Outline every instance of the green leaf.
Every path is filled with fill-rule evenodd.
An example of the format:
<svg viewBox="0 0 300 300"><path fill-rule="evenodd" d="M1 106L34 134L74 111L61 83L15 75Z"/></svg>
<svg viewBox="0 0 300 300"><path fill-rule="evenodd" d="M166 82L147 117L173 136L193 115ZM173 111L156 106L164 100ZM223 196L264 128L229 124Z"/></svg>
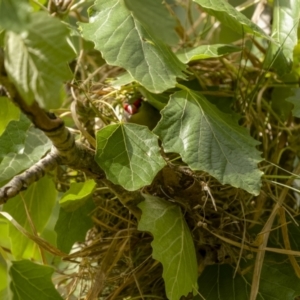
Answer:
<svg viewBox="0 0 300 300"><path fill-rule="evenodd" d="M65 253L69 253L72 247L75 242L84 242L87 231L93 226L93 222L90 216L91 213L95 208L94 202L90 199L86 201L80 201L80 207L78 203L73 206L77 209L71 210L70 204L67 209L63 207L60 208L59 217L55 226L55 230L57 234L57 247Z"/></svg>
<svg viewBox="0 0 300 300"><path fill-rule="evenodd" d="M114 81L110 82L111 86L115 88L115 89L119 89L123 86L131 83L134 82L134 78L127 72L125 72L117 77Z"/></svg>
<svg viewBox="0 0 300 300"><path fill-rule="evenodd" d="M95 48L101 51L103 57L108 64L123 67L139 83L152 92L159 93L175 86L177 77L185 79L183 72L187 67L180 62L172 51L157 37L157 33L153 33L147 26L150 21L144 22L136 18L126 5L125 0L106 0L108 1L97 0L93 7L94 13L90 20L91 24L85 24L81 23L84 38L95 42Z"/></svg>
<svg viewBox="0 0 300 300"><path fill-rule="evenodd" d="M6 219L2 217L2 214L0 217L0 237L1 235L0 243L0 247L9 249L11 248L11 244L9 236L9 223Z"/></svg>
<svg viewBox="0 0 300 300"><path fill-rule="evenodd" d="M231 265L223 264L221 265L217 265L207 266L201 275L198 280L199 289L199 293L207 300L216 300L220 299L225 300L230 300L234 299L243 300L248 300L250 296L250 292L251 286L250 282L247 282L243 277L238 274L234 277L234 269ZM195 296L193 300L198 300L203 299L199 296Z"/></svg>
<svg viewBox="0 0 300 300"><path fill-rule="evenodd" d="M278 115L280 119L284 122L288 119L292 110L293 105L290 103L286 103L285 101L291 102L287 99L291 99L293 92L294 89L290 87L284 87L278 86L280 87L275 87L272 89L271 96L271 106L274 112Z"/></svg>
<svg viewBox="0 0 300 300"><path fill-rule="evenodd" d="M96 186L96 184L94 180L86 180L88 181L77 183L71 183L70 188L62 197L60 200L60 203L63 207L63 205L69 203L67 202L72 202L80 200L85 200L89 197L90 197L94 190ZM74 204L75 203L71 204L74 205Z"/></svg>
<svg viewBox="0 0 300 300"><path fill-rule="evenodd" d="M50 16L43 12L32 13L31 21L26 28L26 30L18 34L10 31L6 33L5 62L5 67L11 80L15 85L21 95L29 105L35 100L43 107L50 109L61 107L62 101L62 85L63 81L70 79L72 74L67 64L74 56L74 52L67 42L68 30L60 21Z"/></svg>
<svg viewBox="0 0 300 300"><path fill-rule="evenodd" d="M290 89L293 95L285 99L286 101L291 103L294 104L294 107L292 111L294 117L300 118L300 88L292 88L294 89ZM283 104L282 107L285 107Z"/></svg>
<svg viewBox="0 0 300 300"><path fill-rule="evenodd" d="M126 189L131 191L136 190L146 185L150 184L158 172L165 166L165 162L161 156L157 138L147 127L135 124L122 124L109 125L97 132L97 146L95 159L99 166L105 171L107 178L116 184L122 185Z"/></svg>
<svg viewBox="0 0 300 300"><path fill-rule="evenodd" d="M154 33L157 38L166 43L171 45L175 45L179 42L179 38L175 31L176 23L174 18L170 14L166 8L160 0L145 0L141 2L140 0L123 0L128 9L132 12L134 16L139 22L144 24L145 27L153 33Z"/></svg>
<svg viewBox="0 0 300 300"><path fill-rule="evenodd" d="M26 0L0 0L0 30L2 26L2 28L7 30L11 30L17 32L23 31L27 24L30 19L30 6Z"/></svg>
<svg viewBox="0 0 300 300"><path fill-rule="evenodd" d="M161 262L163 266L163 277L165 282L167 298L172 300L181 299L181 296L185 296L191 292L194 293L197 288L197 262L195 250L191 234L180 209L178 206L162 199L144 194L145 200L138 205L142 211L142 215L137 229L144 231L148 231L153 235L154 239L151 244L153 249L153 258Z"/></svg>
<svg viewBox="0 0 300 300"><path fill-rule="evenodd" d="M263 30L261 29L255 24L249 20L246 16L239 12L231 5L227 2L223 0L194 0L194 2L198 3L202 8L205 11L210 15L211 15L218 19L221 23L230 28L236 32L242 35L249 33L271 40L269 36L265 34Z"/></svg>
<svg viewBox="0 0 300 300"><path fill-rule="evenodd" d="M213 45L204 45L193 48L184 49L177 52L176 54L179 60L183 62L183 63L187 63L191 61L204 59L221 57L228 54L235 52L241 51L241 48L232 45L220 44L215 44Z"/></svg>
<svg viewBox="0 0 300 300"><path fill-rule="evenodd" d="M297 0L292 0L288 1L284 0L275 0L273 9L272 30L272 37L279 44L271 44L266 55L266 59L264 63L266 68L272 67L280 74L288 73L292 69L293 56L293 52L294 48L297 44L298 40L297 33L299 21L300 13L300 2Z"/></svg>
<svg viewBox="0 0 300 300"><path fill-rule="evenodd" d="M50 267L36 264L28 260L23 260L21 261L13 261L10 270L11 284L11 288L14 295L13 300L41 300L39 299L48 300L60 300L64 299L59 295L52 282L51 277L54 271L54 269Z"/></svg>
<svg viewBox="0 0 300 300"><path fill-rule="evenodd" d="M90 199L93 192L96 186L95 180L86 180L88 181L77 183L71 183L70 189L66 192L65 192L60 200L61 205L58 219L55 226L55 230L57 234L57 247L64 252L67 253L71 250L72 246L75 242L84 241L87 231L92 227L93 223L90 214L95 207L94 203Z"/></svg>
<svg viewBox="0 0 300 300"><path fill-rule="evenodd" d="M143 87L139 87L138 89L141 93L147 100L150 104L158 110L160 110L164 108L168 102L170 97L169 94L165 93L161 94L155 94L150 92L144 88Z"/></svg>
<svg viewBox="0 0 300 300"><path fill-rule="evenodd" d="M166 152L175 152L180 154L184 162L193 170L201 170L207 172L216 178L223 184L228 183L235 187L241 188L253 194L258 195L260 191L261 182L260 178L262 174L257 168L257 164L261 159L259 153L254 147L259 143L251 138L246 129L239 126L236 119L229 114L222 112L214 105L205 99L205 97L199 93L191 90L177 92L174 94L166 107L161 111L162 119L154 130L159 136L163 143L163 147Z"/></svg>
<svg viewBox="0 0 300 300"><path fill-rule="evenodd" d="M26 132L26 138L23 144L19 144L20 148L18 152L11 151L5 154L0 164L0 182L6 181L31 166L35 163L39 161L42 156L51 148L51 142L41 130L31 127ZM11 132L12 136L16 134L16 132ZM17 140L13 142L19 142ZM1 137L0 142L1 144Z"/></svg>
<svg viewBox="0 0 300 300"><path fill-rule="evenodd" d="M21 154L24 148L24 144L26 137L27 132L31 124L27 117L23 115L22 114L19 121L11 121L6 128L5 132L0 137L0 161L2 161L5 156L9 153L11 152L13 153L17 153Z"/></svg>
<svg viewBox="0 0 300 300"><path fill-rule="evenodd" d="M20 116L20 110L11 102L9 98L5 97L0 97L0 104L1 108L0 113L0 136L2 135L10 121L14 120L18 120Z"/></svg>
<svg viewBox="0 0 300 300"><path fill-rule="evenodd" d="M1 298L1 292L5 292L3 291L6 290L8 285L8 279L7 264L5 260L1 254L0 256L0 299L4 299L6 298Z"/></svg>
<svg viewBox="0 0 300 300"><path fill-rule="evenodd" d="M22 192L22 196L24 199L34 225L38 233L42 232L50 216L55 205L57 194L53 181L46 176L30 186L26 191ZM9 234L11 239L12 253L16 259L25 258L32 258L34 254L31 249L33 245L33 242L23 235L11 224L9 226ZM21 195L18 195L12 199L3 206L3 210L7 212L25 229L31 232L31 228L28 221ZM26 249L30 251L25 252Z"/></svg>
<svg viewBox="0 0 300 300"><path fill-rule="evenodd" d="M248 272L243 276L238 273L234 276L235 268L229 265L224 264L222 265L207 266L204 271L198 279L199 291L202 297L197 296L193 299L198 300L205 298L207 300L218 300L216 299L229 300L235 299L242 300L248 300L250 296L251 283L252 279L252 272ZM295 274L294 270L284 256L280 256L267 253L263 266L257 300L293 300L300 295L300 281Z"/></svg>

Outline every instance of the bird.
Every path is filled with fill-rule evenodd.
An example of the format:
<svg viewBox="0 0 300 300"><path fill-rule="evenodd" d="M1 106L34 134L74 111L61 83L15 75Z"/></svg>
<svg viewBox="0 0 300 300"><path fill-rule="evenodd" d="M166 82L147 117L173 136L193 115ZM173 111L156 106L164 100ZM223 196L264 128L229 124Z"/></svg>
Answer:
<svg viewBox="0 0 300 300"><path fill-rule="evenodd" d="M159 111L155 108L148 102L143 100L140 97L131 104L127 102L123 104L125 120L130 123L133 123L146 126L150 129L148 130L153 130L154 128L157 124L161 117Z"/></svg>

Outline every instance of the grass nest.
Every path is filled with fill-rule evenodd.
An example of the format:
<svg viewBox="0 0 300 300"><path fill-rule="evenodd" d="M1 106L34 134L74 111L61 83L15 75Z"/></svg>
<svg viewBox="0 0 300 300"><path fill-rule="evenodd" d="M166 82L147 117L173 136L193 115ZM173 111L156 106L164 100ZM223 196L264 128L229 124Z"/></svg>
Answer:
<svg viewBox="0 0 300 300"><path fill-rule="evenodd" d="M240 189L221 184L207 173L190 171L179 159L171 160L174 156L165 156L170 159L168 164L156 177L151 185L144 188L143 193L158 196L179 205L191 230L198 258L198 267L199 275L211 264L231 264L237 271L241 271L240 262L244 260L252 260L252 268L259 273L264 260L257 259L257 253L274 250L266 248L270 231L274 228L280 228L283 238L273 239L273 245L277 245L277 252L288 255L295 270L300 267L291 259L287 223L295 221L300 209L293 189L295 174L299 174L300 168L296 163L296 157L299 153L299 122L292 117L290 108L289 115L284 118L273 102L273 96L278 88L284 89L286 85L270 70L264 70L259 60L254 57L244 48L243 53L229 55L225 58L193 62L190 66L191 76L190 80L206 97L220 108L239 115L240 124L248 129L252 137L261 143L256 147L261 151L263 160L259 166L263 174L261 191L258 196L254 196ZM137 230L138 221L107 187L100 185L93 196L97 207L93 215L95 226L87 235L85 243L79 244L67 260L74 262L75 269L66 288L66 293L71 294L76 289L82 299L166 299L161 264L151 258L151 235ZM91 103L98 103L97 107L109 123L114 118L105 101L117 109L125 96L133 92L130 87L117 91L107 83L107 77L116 77L120 72L119 68L104 65L82 79L83 84L74 92L82 105L78 119L92 136L95 125L95 114L91 113L92 109ZM259 284L253 278L252 287ZM246 44L244 39L241 44Z"/></svg>

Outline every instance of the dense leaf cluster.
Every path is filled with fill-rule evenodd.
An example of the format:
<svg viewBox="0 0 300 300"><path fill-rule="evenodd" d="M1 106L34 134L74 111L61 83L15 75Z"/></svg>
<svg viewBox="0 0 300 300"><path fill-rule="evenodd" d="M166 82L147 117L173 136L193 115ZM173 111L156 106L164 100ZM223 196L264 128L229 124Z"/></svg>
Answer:
<svg viewBox="0 0 300 300"><path fill-rule="evenodd" d="M215 42L200 44L199 39L207 30L204 25L198 32L192 19L184 19L183 6L174 1L138 0L52 1L0 0L0 201L2 208L0 223L0 299L67 299L73 293L77 298L95 299L110 290L109 284L105 285L109 273L120 257L111 257L109 251L116 251L115 241L103 247L108 251L97 261L100 267L90 276L81 269L95 268L92 263L87 268L89 253L102 255L103 249L93 248L95 212L104 202L109 208L113 193L132 215L128 216L118 215L119 219L128 221L128 231L148 232L152 234L152 257L161 263L166 297L173 300L189 297L211 299L293 299L300 294L299 281L285 264L282 272L270 262L277 255L264 255L275 215L279 213L282 227L287 226L282 206L287 192L283 190L265 225L252 234L260 231L265 241L250 243L251 228L260 223L258 215L246 226L248 216L244 214L228 224L219 214L227 209L221 199L214 197L207 178L220 186L226 185L238 194L249 195L247 206L254 198L257 203L264 197L262 175L268 167L258 164L270 158L265 143L258 149L267 134L271 144L278 138L270 133L270 118L276 118L276 128L285 126L294 117L299 117L299 59L294 59L298 44L297 32L300 14L300 1L274 1L272 37L225 0L195 0L189 4L199 14L205 14L209 27L218 21L244 38L250 35L256 49L235 44ZM211 92L222 92L221 84L214 90L205 88L203 72L199 72L200 61L208 59L221 61L235 77L233 83L243 82L244 88L240 91L244 98L234 95L220 100L209 96ZM126 123L122 118L122 103L140 98L159 110L160 120L153 130L138 124ZM273 94L272 103L254 131L247 117L256 110L261 113L261 105L253 106L254 98L259 103L271 77L290 86L285 92L284 103ZM219 258L202 257L200 252L214 247L213 238L240 248L243 261L232 251L213 249ZM244 51L250 60L241 60L241 65L260 75L253 80L238 75L239 71L227 59L228 55L243 57ZM81 275L87 286L82 291L69 274L76 249L80 242L82 249L76 277ZM103 81L100 91L92 80L99 70L115 66L114 80ZM128 246L131 268L142 254L126 240L121 246L120 254ZM284 232L283 237L286 252L295 271L300 268ZM229 265L204 268L215 262L224 263L229 256L238 274L236 280L226 274L234 271ZM123 229L107 220L98 220L98 225L122 235ZM222 228L228 226L230 234L235 235L233 228L239 221L237 239L219 234ZM53 286L51 263L61 277L56 276L55 282L62 290L61 294ZM253 267L245 255L253 251L260 253ZM213 209L206 221L205 208L208 200ZM271 234L271 251L279 253ZM285 105L282 114L276 112L276 100L280 101L279 110ZM278 276L278 286L273 290L269 287ZM291 139L277 142L292 147ZM250 269L255 268L251 286L251 273L240 271ZM107 236L101 230L97 238L105 240ZM257 54L260 48L266 49L265 55ZM293 177L285 185L295 184ZM228 193L227 200L236 197ZM294 150L295 165L298 153ZM190 29L184 21L191 22ZM226 255L220 259L222 250Z"/></svg>

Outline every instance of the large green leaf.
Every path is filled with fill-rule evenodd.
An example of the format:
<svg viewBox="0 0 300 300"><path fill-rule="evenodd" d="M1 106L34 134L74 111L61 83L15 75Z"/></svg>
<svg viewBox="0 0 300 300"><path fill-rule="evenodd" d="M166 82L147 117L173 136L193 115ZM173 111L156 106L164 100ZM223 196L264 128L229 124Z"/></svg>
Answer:
<svg viewBox="0 0 300 300"><path fill-rule="evenodd" d="M28 260L23 260L21 261L14 261L10 269L11 285L11 289L13 293L13 300L54 300L60 300L64 299L59 295L52 282L51 277L54 271L54 269L50 267L36 264Z"/></svg>
<svg viewBox="0 0 300 300"><path fill-rule="evenodd" d="M19 121L11 121L7 126L5 131L0 137L0 163L6 155L11 152L14 153L22 153L27 133L28 130L31 124L27 117L23 115L22 114Z"/></svg>
<svg viewBox="0 0 300 300"><path fill-rule="evenodd" d="M5 97L0 97L0 108L1 106L0 115L0 136L2 135L10 121L14 120L18 120L20 116L20 110L11 102L9 98Z"/></svg>
<svg viewBox="0 0 300 300"><path fill-rule="evenodd" d="M261 182L260 178L262 174L257 168L257 164L261 159L259 154L255 147L259 143L251 138L246 129L239 126L236 119L229 114L224 113L218 110L216 106L207 101L204 96L197 92L190 90L187 90L174 93L166 107L161 111L162 119L154 130L155 133L159 135L163 143L163 147L166 152L175 152L180 154L183 160L192 170L201 170L207 172L219 180L223 184L228 183L235 187L241 188L256 195L259 194Z"/></svg>
<svg viewBox="0 0 300 300"><path fill-rule="evenodd" d="M176 54L180 61L184 62L182 63L187 63L194 60L198 60L210 58L215 58L219 57L235 52L241 51L241 48L232 45L220 44L216 44L212 45L203 45L193 48L189 48L180 50Z"/></svg>
<svg viewBox="0 0 300 300"><path fill-rule="evenodd" d="M16 144L11 146L18 146L20 147L17 152L13 151L9 151L4 155L0 164L0 182L6 181L31 166L35 163L39 161L42 156L50 149L52 145L50 141L42 131L33 127L31 127L24 132L20 132L21 128L18 128L17 131L10 131L10 134L4 136L5 138L8 136L14 136L26 134L24 144L22 144L22 140L18 141L17 139L11 142ZM0 144L7 139L2 140L0 137ZM23 128L26 129L26 127Z"/></svg>
<svg viewBox="0 0 300 300"><path fill-rule="evenodd" d="M272 43L268 49L268 51L265 62L265 67L273 67L281 76L283 73L287 73L291 70L293 59L293 52L294 48L297 44L298 40L297 34L300 14L300 2L297 0L275 0L273 5L272 34L273 39L278 43L278 45Z"/></svg>
<svg viewBox="0 0 300 300"><path fill-rule="evenodd" d="M123 0L128 9L133 13L134 17L146 26L148 30L155 34L155 36L165 43L173 45L179 43L179 38L175 31L176 23L174 18L170 14L164 5L162 5L162 1L158 0L145 0L141 2L140 0Z"/></svg>
<svg viewBox="0 0 300 300"><path fill-rule="evenodd" d="M153 249L153 257L162 263L163 267L163 277L165 282L167 298L173 300L181 299L181 296L186 296L191 292L195 294L197 287L197 262L196 255L191 233L185 221L183 214L178 206L162 199L144 194L145 200L139 206L143 212L137 229L144 231L148 231L153 235L154 239L151 244Z"/></svg>
<svg viewBox="0 0 300 300"><path fill-rule="evenodd" d="M270 37L264 33L265 32L255 24L249 20L246 16L239 12L225 0L194 0L194 2L198 3L207 13L215 17L226 26L230 28L236 32L242 35L246 33L250 33L270 40Z"/></svg>
<svg viewBox="0 0 300 300"><path fill-rule="evenodd" d="M10 78L15 85L19 92L29 105L35 100L38 101L40 105L49 109L60 107L62 102L62 82L69 79L73 76L67 64L67 63L73 59L74 53L67 40L68 34L68 29L58 20L49 16L43 12L32 13L31 21L22 33L17 33L9 31L6 34L5 61L5 66Z"/></svg>
<svg viewBox="0 0 300 300"><path fill-rule="evenodd" d="M94 202L90 199L85 201L76 201L81 203L72 204L75 209L71 210L72 205L68 205L67 209L63 207L60 208L59 217L55 226L55 230L57 234L57 247L62 251L68 254L72 247L75 242L84 242L87 231L93 226L93 222L90 216L91 213L95 208ZM73 202L72 200L68 202Z"/></svg>
<svg viewBox="0 0 300 300"><path fill-rule="evenodd" d="M27 24L30 18L30 6L27 0L0 0L0 28L1 28L18 32L22 31Z"/></svg>
<svg viewBox="0 0 300 300"><path fill-rule="evenodd" d="M150 91L158 93L175 86L176 82L176 77L185 78L183 71L187 68L177 58L161 39L161 34L151 31L159 25L156 25L149 29L149 23L160 22L161 15L152 20L143 21L144 17L141 16L141 12L135 9L133 13L127 5L127 1L123 0L106 0L108 1L97 0L93 7L94 13L90 20L91 24L81 24L84 38L95 42L95 48L99 50L108 64L119 66L125 68L134 79ZM151 0L146 0L142 4L152 7ZM149 11L147 15L153 16ZM158 4L154 4L156 10ZM140 3L137 8L141 8ZM130 4L131 9L133 4Z"/></svg>
<svg viewBox="0 0 300 300"><path fill-rule="evenodd" d="M77 183L71 183L69 190L63 194L60 200L60 208L59 217L55 226L55 230L57 234L57 247L64 252L68 254L72 247L75 242L83 242L87 231L92 227L93 223L90 214L96 206L90 198L96 186L95 180L86 180L88 181Z"/></svg>
<svg viewBox="0 0 300 300"><path fill-rule="evenodd" d="M165 162L161 156L157 138L147 127L135 124L122 124L109 125L97 132L97 146L95 159L98 164L105 172L108 179L117 184L121 185L128 190L136 190L146 185L150 184L158 172L165 166Z"/></svg>
<svg viewBox="0 0 300 300"><path fill-rule="evenodd" d="M234 276L235 270L232 266L224 264L224 265L207 266L199 278L198 282L199 286L199 292L201 296L197 296L193 299L198 300L203 299L203 297L207 300L219 300L217 299L228 300L236 299L239 300L249 300L250 295L252 276L252 271L248 272L243 276L238 273ZM284 256L270 254L266 254L265 260L262 271L260 285L257 300L293 300L300 295L300 282L291 266Z"/></svg>
<svg viewBox="0 0 300 300"><path fill-rule="evenodd" d="M46 176L29 187L26 191L10 200L4 205L3 210L7 212L25 229L31 232L31 230L22 199L23 196L34 225L38 233L42 232L50 216L55 205L57 194L54 183L50 178ZM31 258L35 255L32 251L33 242L23 235L11 224L9 226L9 234L11 239L12 253L16 259L23 258ZM27 248L28 252L24 252Z"/></svg>

